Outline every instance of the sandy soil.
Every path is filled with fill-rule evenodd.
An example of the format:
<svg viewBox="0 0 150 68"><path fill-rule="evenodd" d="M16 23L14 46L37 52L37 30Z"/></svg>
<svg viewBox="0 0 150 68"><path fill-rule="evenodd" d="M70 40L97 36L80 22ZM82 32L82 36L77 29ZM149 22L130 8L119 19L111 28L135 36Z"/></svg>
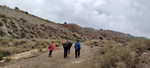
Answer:
<svg viewBox="0 0 150 68"><path fill-rule="evenodd" d="M14 63L7 66L1 68L95 68L94 64L95 66L94 58L96 53L98 49L98 47L95 47L91 48L90 46L86 46L82 44L81 47L81 53L80 58L75 58L74 48L74 44L71 49L71 53L65 60L63 57L63 47L56 47L58 48L54 50L52 56L53 57L48 57L48 52L44 53L39 56L31 58L26 59L22 59Z"/></svg>

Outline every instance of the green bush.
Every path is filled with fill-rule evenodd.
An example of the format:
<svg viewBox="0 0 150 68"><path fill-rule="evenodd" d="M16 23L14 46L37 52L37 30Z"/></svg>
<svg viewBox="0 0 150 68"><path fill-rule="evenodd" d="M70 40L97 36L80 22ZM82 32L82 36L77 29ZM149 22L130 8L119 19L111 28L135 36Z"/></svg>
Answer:
<svg viewBox="0 0 150 68"><path fill-rule="evenodd" d="M0 51L0 60L4 59L3 58L3 53L2 55Z"/></svg>
<svg viewBox="0 0 150 68"><path fill-rule="evenodd" d="M6 51L4 51L0 50L0 60L4 59L3 58L3 57L11 55L10 54L10 52Z"/></svg>
<svg viewBox="0 0 150 68"><path fill-rule="evenodd" d="M130 49L131 48L123 47L111 47L113 48L109 47L105 47L104 52L104 54L100 56L99 60L100 66L100 68L131 68L135 67L135 52Z"/></svg>
<svg viewBox="0 0 150 68"><path fill-rule="evenodd" d="M99 39L102 40L103 40L103 37L100 36Z"/></svg>

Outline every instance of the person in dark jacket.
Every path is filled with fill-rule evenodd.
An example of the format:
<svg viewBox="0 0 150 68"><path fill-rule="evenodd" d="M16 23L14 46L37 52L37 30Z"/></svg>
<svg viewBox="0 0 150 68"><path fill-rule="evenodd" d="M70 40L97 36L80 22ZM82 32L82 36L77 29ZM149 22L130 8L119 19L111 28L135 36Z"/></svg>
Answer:
<svg viewBox="0 0 150 68"><path fill-rule="evenodd" d="M64 49L64 58L68 57L67 56L68 44L68 42L62 44Z"/></svg>
<svg viewBox="0 0 150 68"><path fill-rule="evenodd" d="M70 54L70 51L72 44L69 40L68 45L68 54Z"/></svg>
<svg viewBox="0 0 150 68"><path fill-rule="evenodd" d="M75 55L76 59L78 57L80 57L80 52L81 46L78 40L75 45Z"/></svg>

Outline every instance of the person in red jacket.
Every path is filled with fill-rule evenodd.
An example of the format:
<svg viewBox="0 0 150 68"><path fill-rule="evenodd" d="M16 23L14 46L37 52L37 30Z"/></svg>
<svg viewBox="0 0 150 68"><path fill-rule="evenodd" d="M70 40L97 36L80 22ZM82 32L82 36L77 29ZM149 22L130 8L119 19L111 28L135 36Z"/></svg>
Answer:
<svg viewBox="0 0 150 68"><path fill-rule="evenodd" d="M51 57L53 49L54 49L53 41L52 41L50 46L49 49L49 57Z"/></svg>

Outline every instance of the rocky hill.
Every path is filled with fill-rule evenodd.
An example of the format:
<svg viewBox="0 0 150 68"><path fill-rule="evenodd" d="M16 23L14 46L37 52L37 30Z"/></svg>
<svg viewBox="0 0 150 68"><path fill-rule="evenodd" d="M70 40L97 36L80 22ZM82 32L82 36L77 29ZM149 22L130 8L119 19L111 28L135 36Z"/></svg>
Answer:
<svg viewBox="0 0 150 68"><path fill-rule="evenodd" d="M100 37L111 39L113 39L119 36L121 37L124 36L129 36L127 37L131 36L120 32L119 32L108 30L96 30L92 28L84 28L79 26L75 24L66 24L68 23L62 24L57 24L51 21L40 18L30 14L28 12L22 11L17 8L13 9L11 9L5 6L0 6L0 36L3 37L9 37L17 39L27 38L28 39L32 38L47 39L66 39L71 40L80 39L82 40L99 38Z"/></svg>
<svg viewBox="0 0 150 68"><path fill-rule="evenodd" d="M3 6L0 6L0 36L3 37L9 37L17 39L27 38L28 39L32 38L47 39L66 39L73 40L77 38L74 35L74 34L79 36L81 40L82 38L79 33L73 32L62 26L53 22L46 20L43 19L27 13L27 12L22 11L18 9L11 9L7 7Z"/></svg>
<svg viewBox="0 0 150 68"><path fill-rule="evenodd" d="M109 30L104 30L102 29L98 30L91 28L87 27L83 27L85 28L79 26L76 24L67 24L66 21L64 25L63 23L62 26L67 28L71 30L72 32L76 32L82 35L87 36L88 39L97 39L101 38L109 40L115 40L119 42L123 41L127 41L131 39L132 38L134 38L134 36L132 36L129 34L127 34L115 31Z"/></svg>

